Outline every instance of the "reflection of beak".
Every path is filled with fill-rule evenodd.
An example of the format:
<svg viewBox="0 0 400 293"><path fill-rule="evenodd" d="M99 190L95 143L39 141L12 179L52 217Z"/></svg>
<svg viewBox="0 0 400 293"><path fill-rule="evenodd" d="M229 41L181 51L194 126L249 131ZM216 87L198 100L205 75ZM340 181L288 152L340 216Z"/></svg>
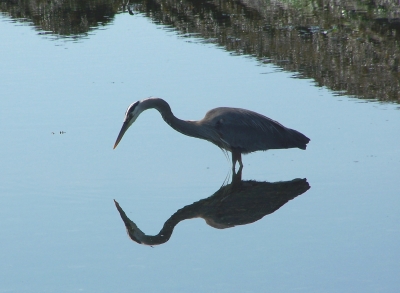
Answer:
<svg viewBox="0 0 400 293"><path fill-rule="evenodd" d="M118 202L114 199L114 202L117 209L124 223L127 230L127 232L130 238L134 241L140 244L142 244L142 241L140 240L140 236L144 236L143 232L137 227L135 223L130 220L126 215L122 208L120 206Z"/></svg>
<svg viewBox="0 0 400 293"><path fill-rule="evenodd" d="M125 132L126 132L130 125L126 122L124 122L118 136L114 145L113 149L115 149L121 140Z"/></svg>

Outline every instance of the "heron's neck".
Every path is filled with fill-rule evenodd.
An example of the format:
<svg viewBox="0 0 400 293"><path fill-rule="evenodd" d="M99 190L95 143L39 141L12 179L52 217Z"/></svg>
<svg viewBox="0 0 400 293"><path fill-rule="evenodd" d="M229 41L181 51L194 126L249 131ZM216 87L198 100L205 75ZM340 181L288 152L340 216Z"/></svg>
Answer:
<svg viewBox="0 0 400 293"><path fill-rule="evenodd" d="M142 231L129 231L128 229L128 233L131 237L131 233L134 232L135 241L139 241L140 244L147 245L151 245L149 246L163 244L169 240L172 234L174 227L166 227L164 226L162 230L156 235L153 236L144 234Z"/></svg>
<svg viewBox="0 0 400 293"><path fill-rule="evenodd" d="M121 215L124 221L129 235L131 239L141 244L148 245L158 245L167 242L170 238L176 225L183 220L195 218L199 217L199 209L201 206L200 201L193 204L184 207L176 212L164 223L163 227L158 234L153 236L144 234L126 215L125 212Z"/></svg>
<svg viewBox="0 0 400 293"><path fill-rule="evenodd" d="M175 227L179 222L192 217L187 217L186 213L182 213L180 209L178 212L173 215L164 223L163 227L158 234L153 236L144 234L135 224L134 229L132 229L133 225L127 226L128 234L132 237L130 238L140 241L141 244L148 245L157 245L162 244L168 241L172 234Z"/></svg>
<svg viewBox="0 0 400 293"><path fill-rule="evenodd" d="M174 116L169 105L165 100L158 98L148 98L148 99L141 101L141 106L143 111L152 108L158 110L167 124L177 131L185 135L203 139L207 139L203 132L204 130L199 125L198 121L187 121L179 119Z"/></svg>

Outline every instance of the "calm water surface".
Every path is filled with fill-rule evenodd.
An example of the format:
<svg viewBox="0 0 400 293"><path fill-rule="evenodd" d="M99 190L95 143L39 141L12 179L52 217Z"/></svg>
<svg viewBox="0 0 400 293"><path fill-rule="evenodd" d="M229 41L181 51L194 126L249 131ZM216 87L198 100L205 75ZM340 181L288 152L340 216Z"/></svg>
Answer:
<svg viewBox="0 0 400 293"><path fill-rule="evenodd" d="M157 24L137 7L133 15L121 12L78 38L54 37L25 22L12 20L7 13L0 16L0 127L1 131L0 204L0 292L201 292L397 292L400 284L400 229L398 172L400 163L400 115L398 104L370 101L337 94L335 87L321 86L314 79L292 78L294 73L270 62L262 65L257 58L234 54L197 37L179 35L169 26ZM201 119L209 109L219 106L241 107L257 111L306 134L312 139L307 150L273 150L244 156L243 181L265 187L260 193L254 188L241 198L236 191L229 208L214 208L224 190L231 188L230 160L216 147L208 142L184 136L170 128L155 110L144 112L127 133L115 151L112 147L121 125L125 109L130 103L152 95L159 96L169 102L175 115L183 119ZM177 224L168 242L151 248L129 240L113 199L117 200L128 217L147 235L158 235L167 219ZM277 203L279 195L288 197L289 202ZM259 205L272 206L269 211L260 209ZM208 217L208 226L203 219L194 217Z"/></svg>

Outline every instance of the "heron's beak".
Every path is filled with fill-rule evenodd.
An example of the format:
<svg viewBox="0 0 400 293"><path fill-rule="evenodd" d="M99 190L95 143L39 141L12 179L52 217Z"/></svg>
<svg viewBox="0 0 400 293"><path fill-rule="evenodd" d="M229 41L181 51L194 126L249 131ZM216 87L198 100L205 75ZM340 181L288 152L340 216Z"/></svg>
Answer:
<svg viewBox="0 0 400 293"><path fill-rule="evenodd" d="M130 124L126 122L124 122L118 136L114 145L113 149L115 149L121 140L124 134L130 126Z"/></svg>

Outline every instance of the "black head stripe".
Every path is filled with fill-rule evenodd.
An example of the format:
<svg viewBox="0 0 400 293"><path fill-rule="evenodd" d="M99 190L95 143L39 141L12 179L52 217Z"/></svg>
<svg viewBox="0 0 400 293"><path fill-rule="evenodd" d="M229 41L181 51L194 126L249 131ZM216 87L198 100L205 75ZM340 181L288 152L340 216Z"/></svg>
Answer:
<svg viewBox="0 0 400 293"><path fill-rule="evenodd" d="M126 116L132 113L136 107L139 103L139 101L138 101L134 103L129 106L126 112Z"/></svg>

